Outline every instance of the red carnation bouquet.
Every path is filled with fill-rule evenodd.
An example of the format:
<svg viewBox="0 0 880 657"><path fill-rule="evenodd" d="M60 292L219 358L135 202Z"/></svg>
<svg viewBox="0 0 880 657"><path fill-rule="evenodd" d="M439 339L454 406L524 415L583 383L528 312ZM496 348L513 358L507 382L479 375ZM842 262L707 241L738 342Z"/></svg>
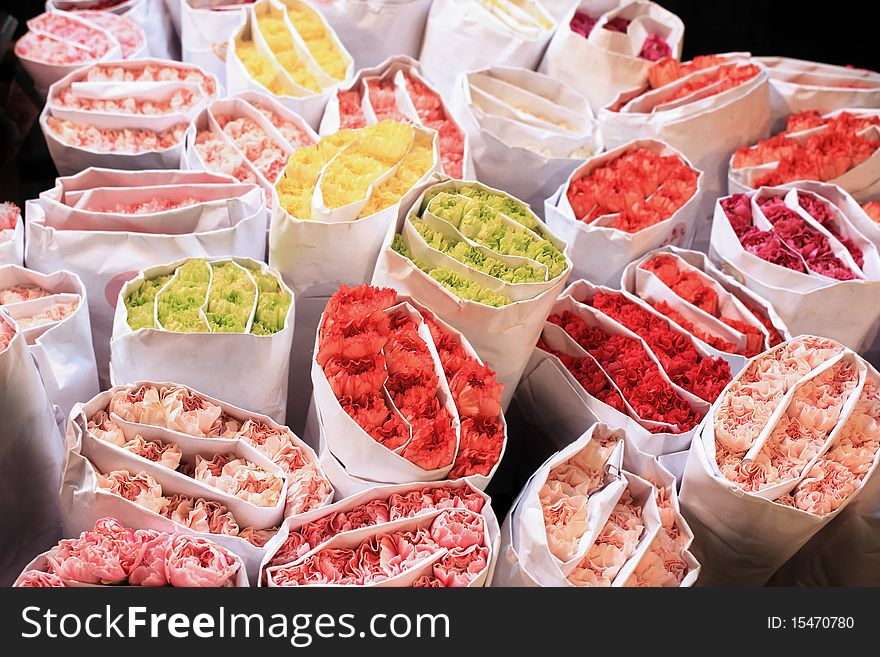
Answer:
<svg viewBox="0 0 880 657"><path fill-rule="evenodd" d="M729 176L731 191L744 191L765 186L775 186L794 181L805 180L833 183L851 192L859 192L880 181L880 114L872 110L849 110L823 115L813 110L789 115L785 130L752 146L737 149L731 158Z"/></svg>
<svg viewBox="0 0 880 657"><path fill-rule="evenodd" d="M502 386L461 335L392 289L363 286L340 288L329 300L319 327L312 373L316 404L328 450L350 477L377 482L431 481L447 478L473 477L477 485L485 486L496 469L505 445L506 429L500 403Z"/></svg>
<svg viewBox="0 0 880 657"><path fill-rule="evenodd" d="M711 250L723 264L724 271L736 272L746 285L770 301L793 334L810 333L831 337L855 349L864 348L873 341L880 319L880 307L876 302L880 287L880 257L876 246L863 230L873 230L874 226L853 198L837 186L815 182L803 182L776 188L766 187L748 194L735 194L718 200L712 227Z"/></svg>
<svg viewBox="0 0 880 657"><path fill-rule="evenodd" d="M733 354L749 359L784 340L784 326L777 317L771 318L769 304L740 286L707 263L692 264L687 257L694 252L680 252L674 249L664 249L650 254L634 265L624 279L632 284L631 291L650 306L706 345L730 358ZM737 359L740 369L744 364L743 359Z"/></svg>
<svg viewBox="0 0 880 657"><path fill-rule="evenodd" d="M634 141L592 158L573 172L569 179L547 203L546 222L569 244L574 276L596 282L616 286L623 267L650 250L671 243L689 247L694 235L697 209L702 190L703 174L692 166L680 153L662 142L647 139ZM603 258L596 258L596 253L603 253Z"/></svg>
<svg viewBox="0 0 880 657"><path fill-rule="evenodd" d="M755 79L763 71L759 65L735 56L715 55L696 56L692 61L681 62L671 57L664 57L652 65L648 72L647 85L637 90L621 94L608 108L614 112L649 112L670 109L719 95Z"/></svg>
<svg viewBox="0 0 880 657"><path fill-rule="evenodd" d="M714 400L731 379L730 366L726 361L711 354L682 329L631 295L577 281L566 290L548 319L538 343L538 359L555 358L561 374L577 389L587 408L602 421L631 432L640 449L653 454L664 454L686 449L690 439Z"/></svg>

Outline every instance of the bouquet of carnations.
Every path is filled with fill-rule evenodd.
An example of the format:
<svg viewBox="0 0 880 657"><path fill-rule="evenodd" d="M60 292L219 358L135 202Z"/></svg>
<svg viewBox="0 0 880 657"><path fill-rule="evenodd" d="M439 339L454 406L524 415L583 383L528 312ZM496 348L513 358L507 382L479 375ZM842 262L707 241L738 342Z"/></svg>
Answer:
<svg viewBox="0 0 880 657"><path fill-rule="evenodd" d="M506 425L501 409L502 385L496 381L495 371L482 362L465 337L413 300L390 289L363 286L354 288L343 287L330 298L318 328L311 373L319 441L327 447L321 458L333 483L344 494L378 484L463 478L484 489L497 469L506 445Z"/></svg>
<svg viewBox="0 0 880 657"><path fill-rule="evenodd" d="M616 99L599 111L599 120L607 148L615 147L634 139L651 138L659 140L678 150L698 169L704 172L703 187L704 196L697 213L702 220L697 223L695 244L700 248L707 244L713 200L726 189L726 166L731 152L736 148L753 143L767 135L771 125L769 77L760 64L742 54L700 56L689 62L679 62L671 58L665 58L653 64L649 71L647 84L620 93Z"/></svg>
<svg viewBox="0 0 880 657"><path fill-rule="evenodd" d="M646 303L691 335L712 353L716 353L730 362L732 369L738 372L744 367L746 360L778 344L790 336L785 325L767 301L715 268L702 253L668 246L651 252L626 267L620 286Z"/></svg>
<svg viewBox="0 0 880 657"><path fill-rule="evenodd" d="M229 93L251 90L277 95L282 103L304 117L311 126L317 127L328 97L339 86L350 80L354 71L353 61L350 55L326 21L312 5L304 0L258 0L247 8L246 19L229 39L226 54L226 82Z"/></svg>
<svg viewBox="0 0 880 657"><path fill-rule="evenodd" d="M251 572L258 566L264 544L286 517L327 505L335 492L317 462L314 452L283 426L266 417L217 400L178 384L140 382L113 388L74 408L68 425L67 442L68 454L61 495L65 529L69 535L91 525L98 516L111 515L134 527L166 531L205 534L242 557Z"/></svg>
<svg viewBox="0 0 880 657"><path fill-rule="evenodd" d="M521 67L532 70L536 68L556 26L553 19L539 0L434 0L428 15L419 60L426 75L448 98L453 91L459 74L495 65Z"/></svg>
<svg viewBox="0 0 880 657"><path fill-rule="evenodd" d="M93 529L82 532L78 538L61 540L55 547L35 558L14 582L14 587L75 587L123 585L133 586L214 587L249 586L248 577L241 558L213 541L201 537L144 529L135 530L127 527L116 518L104 517L96 521Z"/></svg>
<svg viewBox="0 0 880 657"><path fill-rule="evenodd" d="M0 473L9 492L0 496L0 513L5 520L4 532L0 532L0 584L9 586L32 555L47 549L60 537L58 498L56 494L60 480L63 442L58 430L58 424L35 361L20 329L4 308L0 306L0 411L4 418L3 438L0 442ZM26 511L21 502L27 499Z"/></svg>
<svg viewBox="0 0 880 657"><path fill-rule="evenodd" d="M27 21L28 31L15 45L15 54L34 81L37 90L44 96L51 84L80 68L93 62L116 59L141 57L145 54L146 38L143 30L129 19L106 12L95 11L76 13L51 11L39 15Z"/></svg>
<svg viewBox="0 0 880 657"><path fill-rule="evenodd" d="M530 479L514 504L502 527L502 542L494 582L498 586L655 587L691 586L699 575L700 565L689 550L693 536L679 509L674 477L652 458L638 452L629 442L627 433L599 423L593 425L579 438L549 458Z"/></svg>
<svg viewBox="0 0 880 657"><path fill-rule="evenodd" d="M397 56L383 62L375 68L362 69L352 83L340 89L330 98L320 125L321 135L331 134L341 129L355 129L387 119L420 126L437 132L441 172L453 178L473 178L473 168L467 139L447 108L441 96L421 75L417 61L405 56Z"/></svg>
<svg viewBox="0 0 880 657"><path fill-rule="evenodd" d="M287 520L269 544L261 568L260 586L355 585L444 587L489 586L498 550L499 528L489 497L466 481L422 483L374 487L323 508Z"/></svg>
<svg viewBox="0 0 880 657"><path fill-rule="evenodd" d="M544 201L562 183L581 160L602 150L598 125L585 98L568 86L547 76L526 69L506 67L493 67L463 74L453 96L457 113L470 140L477 178L488 185L505 189L541 211ZM518 166L509 166L514 160Z"/></svg>
<svg viewBox="0 0 880 657"><path fill-rule="evenodd" d="M728 187L730 193L740 193L766 186L774 186L801 180L825 182L835 185L850 193L858 200L862 200L880 191L880 110L841 110L825 115L815 111L806 111L789 116L785 131L752 146L737 149L730 159Z"/></svg>
<svg viewBox="0 0 880 657"><path fill-rule="evenodd" d="M712 230L711 247L713 254L748 287L770 301L793 334L812 333L829 336L857 350L869 346L877 334L880 309L875 300L880 289L880 261L877 247L858 229L861 223L871 224L851 195L832 185L805 182L722 198L717 202Z"/></svg>
<svg viewBox="0 0 880 657"><path fill-rule="evenodd" d="M247 9L255 0L178 0L180 15L180 40L182 61L199 66L213 74L225 85L226 69L225 55L227 44L230 38L247 19Z"/></svg>
<svg viewBox="0 0 880 657"><path fill-rule="evenodd" d="M3 201L0 205L0 265L7 264L19 265L23 263L24 251L24 227L20 210L14 203Z"/></svg>
<svg viewBox="0 0 880 657"><path fill-rule="evenodd" d="M115 307L122 285L143 269L161 262L176 261L191 257L234 256L263 260L265 256L266 211L264 191L256 185L239 183L230 176L196 171L114 171L102 169L89 169L75 176L59 178L54 188L40 194L39 199L27 202L25 214L29 236L26 247L27 260L30 267L45 274L66 268L81 277L88 293L89 311L99 374L103 387L108 384L109 344Z"/></svg>
<svg viewBox="0 0 880 657"><path fill-rule="evenodd" d="M50 401L59 406L62 414L66 416L78 401L92 397L99 392L96 363L93 348L85 286L78 276L66 270L47 275L15 265L0 266L0 305L16 323L38 367Z"/></svg>
<svg viewBox="0 0 880 657"><path fill-rule="evenodd" d="M571 86L586 97L593 110L597 111L620 93L646 84L652 63L664 58L680 59L685 27L679 17L655 3L645 0L614 0L607 2L586 0L575 4L560 21L540 64L540 71Z"/></svg>
<svg viewBox="0 0 880 657"><path fill-rule="evenodd" d="M188 126L203 107L219 93L216 79L198 68L166 60L134 60L100 63L74 71L50 87L46 105L40 117L40 124L54 163L62 175L72 174L91 166L99 165L121 169L179 168L182 159L184 136Z"/></svg>
<svg viewBox="0 0 880 657"><path fill-rule="evenodd" d="M259 183L269 194L281 175L292 152L304 146L313 146L319 139L305 120L271 97L247 90L233 97L213 101L196 119L187 136L184 159L190 168L208 170L233 176L242 182Z"/></svg>
<svg viewBox="0 0 880 657"><path fill-rule="evenodd" d="M153 2L149 0L46 0L45 5L47 11L70 12L77 16L87 18L111 31L120 43L125 57L126 48L132 43L136 42L133 36L134 32L126 27L132 23L136 26L136 32L150 36L137 56L149 56L168 59L179 59L178 31L172 24L170 16L163 2ZM126 18L126 23L120 24L114 17Z"/></svg>
<svg viewBox="0 0 880 657"><path fill-rule="evenodd" d="M329 295L341 284L359 284L367 282L383 239L394 219L399 204L412 197L411 190L426 181L439 165L435 132L388 119L359 129L344 129L323 138L314 146L301 148L293 154L275 187L276 196L270 233L270 265L279 270L298 295L311 296ZM356 250L340 250L338 245L347 243L359 246Z"/></svg>
<svg viewBox="0 0 880 657"><path fill-rule="evenodd" d="M863 491L867 494L880 457L880 375L856 354L833 340L801 335L755 358L724 392L691 449L681 489L681 502L696 535L694 546L708 584L763 585L775 571ZM869 551L876 551L876 541L871 538ZM876 507L876 485L871 502Z"/></svg>
<svg viewBox="0 0 880 657"><path fill-rule="evenodd" d="M246 258L197 258L148 268L123 286L117 303L111 342L111 379L119 383L141 380L168 380L188 385L241 407L285 421L289 362L294 329L294 306L292 293L278 274L262 263ZM236 374L229 377L230 367Z"/></svg>
<svg viewBox="0 0 880 657"><path fill-rule="evenodd" d="M412 297L465 336L488 365L494 369L505 388L502 404L508 404L545 319L571 271L571 263L565 254L565 246L525 204L504 192L474 182L446 181L425 187L417 200L406 209L403 205L396 223L387 234L373 277L373 284L390 286Z"/></svg>
<svg viewBox="0 0 880 657"><path fill-rule="evenodd" d="M567 242L575 276L599 283L616 285L625 266L650 250L670 243L688 248L694 239L706 175L694 168L681 153L664 143L647 139L632 142L591 158L571 173L569 177L545 203L545 215L549 226Z"/></svg>
<svg viewBox="0 0 880 657"><path fill-rule="evenodd" d="M377 66L388 58L400 55L413 58L418 58L431 0L328 0L313 0L314 4L337 34L342 42L346 44L354 60L356 70Z"/></svg>
<svg viewBox="0 0 880 657"><path fill-rule="evenodd" d="M806 111L815 111L826 113L846 108L875 108L880 106L880 74L864 69L801 60L784 57L755 57L769 73L771 88L771 105L774 118L774 130L784 126L776 125L790 115Z"/></svg>
<svg viewBox="0 0 880 657"><path fill-rule="evenodd" d="M570 404L581 409L579 415L588 419L594 417L612 427L625 429L631 441L640 451L660 457L666 467L676 473L684 461L677 455L686 450L711 405L743 362L729 361L697 340L676 324L633 295L577 281L565 290L548 318L523 377L529 384L529 396L523 395L520 406L530 420L543 416L545 400L555 396L570 398ZM584 431L586 426L570 421L555 444L564 444Z"/></svg>

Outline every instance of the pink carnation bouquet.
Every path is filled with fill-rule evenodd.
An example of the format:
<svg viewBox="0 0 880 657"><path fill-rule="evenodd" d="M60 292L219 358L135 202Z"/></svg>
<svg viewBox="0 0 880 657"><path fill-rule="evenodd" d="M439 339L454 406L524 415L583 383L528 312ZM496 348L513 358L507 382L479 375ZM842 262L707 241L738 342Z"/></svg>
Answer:
<svg viewBox="0 0 880 657"><path fill-rule="evenodd" d="M84 532L77 538L64 540L30 564L14 583L15 587L54 587L110 585L196 587L223 587L247 585L244 565L239 557L214 542L199 537L128 528L115 518L106 517L97 520L93 529Z"/></svg>

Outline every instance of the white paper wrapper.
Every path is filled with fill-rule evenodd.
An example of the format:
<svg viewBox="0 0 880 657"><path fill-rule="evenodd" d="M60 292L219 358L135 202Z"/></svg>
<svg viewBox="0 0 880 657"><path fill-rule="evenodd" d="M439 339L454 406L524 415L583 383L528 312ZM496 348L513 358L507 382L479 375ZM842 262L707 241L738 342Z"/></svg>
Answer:
<svg viewBox="0 0 880 657"><path fill-rule="evenodd" d="M292 296L282 330L270 335L259 335L232 333L178 333L157 329L139 329L134 332L128 324L125 300L144 280L175 271L184 261L147 268L120 289L113 322L113 334L110 342L111 358L111 379L114 384L123 384L141 380L165 380L178 382L242 407L270 416L278 422L284 422L286 414L288 371L294 326L294 301L292 293L277 273L272 272L266 265L247 258L230 258L232 262L277 277L282 291ZM207 262L229 261L215 258Z"/></svg>
<svg viewBox="0 0 880 657"><path fill-rule="evenodd" d="M226 78L226 50L229 37L246 21L246 5L239 4L237 0L231 0L218 4L211 0L172 0L180 5L180 35L182 60L187 63L195 64L215 75L224 85Z"/></svg>
<svg viewBox="0 0 880 657"><path fill-rule="evenodd" d="M313 4L323 15L342 41L346 44L354 60L356 70L376 66L391 56L402 55L414 58L418 57L431 0L313 0Z"/></svg>
<svg viewBox="0 0 880 657"><path fill-rule="evenodd" d="M143 269L164 261L168 262L191 257L226 256L232 255L262 260L265 254L266 213L261 190L254 186L241 185L230 177L201 172L159 171L126 172L89 169L76 176L58 179L53 189L42 193L40 198L27 202L25 215L29 234L26 251L26 262L30 268L46 273L65 268L80 276L87 291L93 339L100 380L105 387L108 382L109 341L115 305L122 285ZM87 227L66 229L66 215L59 218L54 212L69 193L104 187L127 187L152 188L151 194L158 198L179 193L174 186L204 182L226 188L227 210L224 227L218 227L216 213L192 208L178 208L165 214L172 223L175 217L194 217L186 233L153 232L154 215L129 215L129 231L113 231L113 214L104 219L93 212L88 215L91 224ZM210 221L210 227L206 231L200 224L201 220Z"/></svg>
<svg viewBox="0 0 880 657"><path fill-rule="evenodd" d="M226 56L226 85L229 95L244 91L257 91L263 93L271 93L268 89L251 77L241 60L235 53L236 42L240 40L253 40L259 52L269 58L276 72L283 81L288 93L278 96L280 102L305 118L313 128L317 128L327 100L337 87L350 81L355 70L353 60L333 30L327 24L326 29L337 48L348 63L344 80L334 80L323 72L309 52L300 35L293 30L297 53L307 68L315 77L321 89L319 93L297 86L290 78L268 46L257 26L257 16L268 12L277 17L281 15L285 3L308 6L314 10L314 6L304 0L286 0L279 2L272 0L258 0L247 8L246 19L228 38Z"/></svg>
<svg viewBox="0 0 880 657"><path fill-rule="evenodd" d="M453 481L435 484L415 483L378 486L346 497L329 506L286 520L278 533L266 546L266 554L261 565L258 586L265 586L264 579L271 570L279 566L269 567L269 563L285 542L291 531L295 531L306 524L337 512L344 512L374 500L387 500L393 493L402 494L423 488L466 487L470 492L479 494L484 500L484 505L480 513L484 521L486 536L486 545L490 551L487 567L477 578L470 583L469 587L489 586L492 581L500 540L500 529L489 497L466 482ZM310 550L309 554L321 549L356 544L365 538L381 533L411 529L418 526L425 526L425 522L437 516L443 510L435 509L425 509L411 518L395 520L341 533ZM407 572L377 586L409 586L419 575L430 574L430 567L424 573L422 568L417 568L418 572Z"/></svg>
<svg viewBox="0 0 880 657"><path fill-rule="evenodd" d="M880 108L880 74L867 70L782 57L756 57L765 67L770 77L771 89L771 104L774 120L774 131L784 129L784 120L789 114L811 110L823 113L845 108Z"/></svg>
<svg viewBox="0 0 880 657"><path fill-rule="evenodd" d="M6 349L0 352L0 410L4 418L5 426L0 444L0 472L9 491L0 497L0 512L5 520L5 530L0 537L0 581L4 585L10 585L22 568L33 556L52 546L61 536L60 518L57 494L60 483L63 443L54 414L35 363L31 356L23 334L17 332ZM0 309L0 321L7 329L16 326L4 310Z"/></svg>
<svg viewBox="0 0 880 657"><path fill-rule="evenodd" d="M492 65L517 66L535 70L555 26L552 18L538 1L528 0L493 4L479 0L434 0L429 11L419 58L425 73L446 96L450 94L460 73ZM532 26L526 27L501 8L502 4L510 11L523 18L526 13L530 18L525 20Z"/></svg>
<svg viewBox="0 0 880 657"><path fill-rule="evenodd" d="M377 118L370 104L366 80L377 77L394 81L398 110L414 125L425 126L420 119L410 93L404 73L408 73L438 95L447 117L461 133L463 143L462 172L461 179L475 179L474 168L468 135L463 131L438 91L422 76L419 63L409 56L397 55L384 60L375 67L361 69L351 83L341 87L338 91L358 90L362 97L362 104L367 124L375 123ZM340 129L341 121L338 96L334 95L330 98L321 120L319 131L322 136L334 133ZM444 172L453 177L458 177L448 172Z"/></svg>
<svg viewBox="0 0 880 657"><path fill-rule="evenodd" d="M61 486L61 504L64 535L75 535L93 527L96 520L106 516L115 517L129 527L179 533L194 534L216 542L241 557L245 562L249 577L254 581L266 547L259 548L239 536L196 532L161 515L98 487L98 475L114 469L127 469L134 474L144 471L156 475L158 465L145 466L134 454L127 458L119 456L120 450L87 436L86 419L98 410L106 408L113 394L122 388L116 387L102 393L85 404L77 405L71 413L67 428L66 445L67 452ZM140 433L149 439L177 442L185 454L198 453L205 455L240 451L245 457L278 475L283 472L264 455L244 440L213 438L197 438L162 428L130 423L120 420L119 424L128 426L133 433ZM161 483L165 497L178 493L219 501L234 515L241 530L247 526L247 520L257 520L261 528L268 528L283 520L283 502L280 517L278 509L263 509L238 499L234 510L229 500L230 496L181 474L168 470ZM265 422L276 429L280 426L267 417L202 395L240 421L251 418ZM293 441L311 461L317 463L315 453L294 436ZM332 499L332 491L321 505L329 504ZM288 483L296 474L286 474ZM170 384L152 383L159 387Z"/></svg>
<svg viewBox="0 0 880 657"><path fill-rule="evenodd" d="M719 202L715 208L710 247L710 256L724 272L769 301L788 327L792 335L803 333L817 334L832 338L857 351L867 348L873 341L880 328L880 307L874 302L880 289L880 280L867 268L871 258L866 259L866 270L858 280L838 281L820 275L800 273L765 261L748 252L742 247ZM779 188L765 188L750 194L779 194L793 188L812 192L827 200L841 212L836 213L846 230L855 234L859 231L847 217L859 215L854 199L842 190L833 186L814 183L797 183ZM812 221L813 226L825 235L832 247L846 262L848 254L839 242L817 223ZM807 213L803 212L801 216L810 223ZM753 216L757 207L753 201ZM846 317L847 321L841 322L840 317Z"/></svg>
<svg viewBox="0 0 880 657"><path fill-rule="evenodd" d="M79 277L70 272L62 271L47 275L16 266L0 266L0 289L18 285L29 285L36 286L60 296L47 297L8 305L4 307L12 318L27 317L42 310L46 305L60 301L77 303L76 309L61 321L23 331L26 342L37 366L50 401L58 406L65 417L76 402L93 397L99 390L96 364L93 350L86 289Z"/></svg>
<svg viewBox="0 0 880 657"><path fill-rule="evenodd" d="M19 577L32 569L41 572L49 572L51 567L47 557L49 551L47 550L36 557L24 567ZM243 562L239 556L233 553L232 556L238 561L242 563L232 580L234 587L250 587L247 571ZM62 578L66 587L77 588L105 588L110 587L119 588L118 584L107 585L93 584L87 584ZM215 541L211 541L213 542L219 544Z"/></svg>
<svg viewBox="0 0 880 657"><path fill-rule="evenodd" d="M727 187L727 163L731 153L738 147L752 144L768 135L771 123L769 77L763 70L755 78L732 89L672 108L645 112L627 111L613 112L607 106L600 109L598 117L606 147L613 148L634 138L655 138L678 150L703 172L703 200L697 213L698 219L694 243L697 249L705 248L708 241L713 202ZM633 97L641 92L641 88L619 94L612 104ZM749 61L737 55L724 56L732 62L745 63ZM656 91L664 93L688 78L681 79Z"/></svg>
<svg viewBox="0 0 880 657"><path fill-rule="evenodd" d="M531 297L497 308L462 299L446 289L408 259L391 249L394 235L403 230L411 207L421 207L422 197L430 191L454 186L455 182L441 182L423 188L416 202L410 205L401 204L396 223L389 228L379 255L372 281L374 285L389 286L416 299L435 315L462 333L485 362L496 371L499 380L504 386L501 405L506 409L540 332L544 321L569 275L570 263L566 257L566 269L552 281L552 285ZM543 234L560 248L564 248L564 243L539 222Z"/></svg>
<svg viewBox="0 0 880 657"><path fill-rule="evenodd" d="M526 69L505 67L494 67L468 73L459 77L453 96L454 112L461 120L471 145L477 178L485 184L505 190L528 203L537 214L542 214L544 201L567 177L582 159L600 151L602 144L597 124L585 98L568 86L547 76Z"/></svg>
<svg viewBox="0 0 880 657"><path fill-rule="evenodd" d="M824 515L813 514L772 501L808 474L811 466L807 465L798 479L753 493L746 492L720 474L716 461L716 445L714 431L714 418L709 416L701 434L694 440L685 470L680 497L683 510L695 534L694 552L704 566L701 583L708 585L761 586L791 557L827 524L847 508L872 490L876 491L876 472L878 461L877 455L862 483L836 510ZM876 383L880 375L851 351L846 350L840 355L856 360L864 370L859 384L844 405L837 423L821 453L834 442L842 426L849 418L864 383L864 371ZM756 441L769 434L796 389L806 380L815 376L817 370L813 370L790 388ZM721 397L712 412L717 412Z"/></svg>
<svg viewBox="0 0 880 657"><path fill-rule="evenodd" d="M638 57L646 36L652 33L662 37L671 48L672 57L680 60L685 26L679 17L655 3L644 0L587 0L573 5L559 21L559 25L541 61L539 70L573 87L586 97L594 111L598 111L619 93L646 84L648 71L654 62ZM600 20L586 38L570 29L571 20L577 10ZM604 29L605 22L619 17L631 21L625 34Z"/></svg>
<svg viewBox="0 0 880 657"><path fill-rule="evenodd" d="M567 191L572 183L599 167L607 164L633 149L645 148L661 155L679 156L689 168L695 169L694 165L680 152L664 143L650 139L641 139L626 144L589 159L571 173L568 178L545 203L545 215L548 225L568 243L567 252L573 263L573 277L582 278L600 284L616 286L625 267L648 251L669 244L689 248L695 237L699 220L699 210L704 198L706 175L697 169L697 188L693 196L667 219L635 233L630 233L599 225L597 220L591 224L578 220L567 198Z"/></svg>
<svg viewBox="0 0 880 657"><path fill-rule="evenodd" d="M863 136L876 143L877 148L869 158L836 178L826 182L827 185L836 185L850 194L858 201L865 201L880 193L880 128L873 126L861 131ZM728 175L727 193L744 193L755 189L755 183L762 175L776 171L777 163L771 163L749 168L734 168L734 154L730 156ZM847 108L828 113L825 117L832 118L844 112L857 115L868 116L880 116L880 109L851 109ZM790 134L791 138L799 142L804 142L809 136L822 132L822 127Z"/></svg>
<svg viewBox="0 0 880 657"><path fill-rule="evenodd" d="M606 478L603 487L589 497L585 531L572 558L564 562L550 552L539 494L551 470L583 451L597 432L606 435L612 430L602 424L593 424L583 435L548 459L527 482L502 526L500 554L493 582L494 586L573 586L566 578L586 554L605 524L612 510L625 490L629 491L636 505L641 506L644 529L635 550L611 583L612 587L632 585L634 568L645 556L658 532L663 531L655 497L657 485L667 488L676 522L686 538L682 555L688 569L680 586L691 586L699 574L700 566L688 549L691 537L689 527L680 513L674 487L674 477L652 458L638 452L626 439L624 431L619 432L620 441L613 450L605 466Z"/></svg>

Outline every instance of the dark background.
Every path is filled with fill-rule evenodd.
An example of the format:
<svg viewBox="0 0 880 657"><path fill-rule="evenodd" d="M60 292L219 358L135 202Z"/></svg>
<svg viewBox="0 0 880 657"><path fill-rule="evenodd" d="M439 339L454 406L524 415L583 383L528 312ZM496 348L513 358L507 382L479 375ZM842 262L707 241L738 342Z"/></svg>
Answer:
<svg viewBox="0 0 880 657"><path fill-rule="evenodd" d="M819 3L769 0L679 0L659 3L679 15L686 25L683 58L690 59L696 55L745 50L756 55L779 55L869 69L880 70L877 40L879 9L869 9L869 3ZM43 0L1 0L0 5L0 127L0 200L12 200L20 205L52 186L57 174L48 154L43 137L35 121L42 104L31 88L28 77L17 63L12 52L12 44L25 30L24 22L43 11ZM527 426L514 403L507 414L509 433L508 451L488 490L499 518L503 518L525 480L548 455L542 448L541 428ZM13 29L12 16L19 22Z"/></svg>

